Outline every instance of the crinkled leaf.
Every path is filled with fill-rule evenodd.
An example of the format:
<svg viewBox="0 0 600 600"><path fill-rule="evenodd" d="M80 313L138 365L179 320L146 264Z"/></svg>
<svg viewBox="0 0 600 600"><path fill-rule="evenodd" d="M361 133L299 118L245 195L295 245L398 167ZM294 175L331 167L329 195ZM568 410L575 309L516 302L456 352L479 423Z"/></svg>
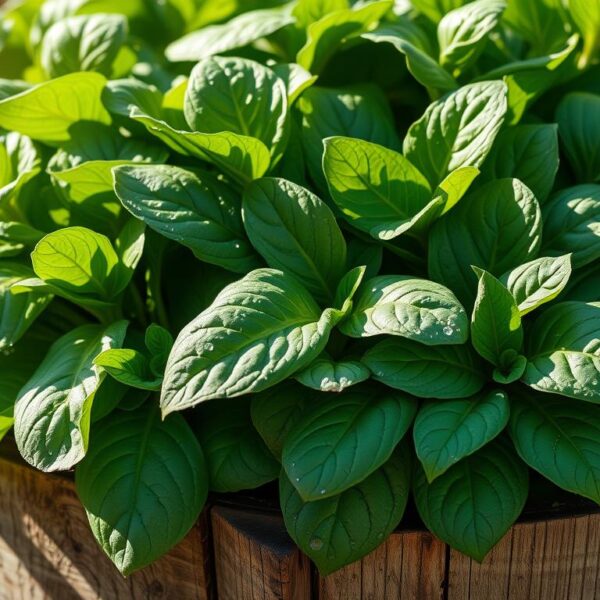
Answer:
<svg viewBox="0 0 600 600"><path fill-rule="evenodd" d="M339 393L350 387L367 380L370 376L370 372L367 367L357 360L347 360L335 361L328 357L324 356L318 358L314 361L304 370L296 374L295 379L305 386L323 392L332 392Z"/></svg>
<svg viewBox="0 0 600 600"><path fill-rule="evenodd" d="M331 330L339 318L338 312L329 308L322 312L308 293L293 277L274 269L257 269L222 290L211 305L183 329L177 338L167 364L161 398L163 414L190 407L209 399L230 397L264 389L281 381L307 365L322 352L328 340Z"/></svg>

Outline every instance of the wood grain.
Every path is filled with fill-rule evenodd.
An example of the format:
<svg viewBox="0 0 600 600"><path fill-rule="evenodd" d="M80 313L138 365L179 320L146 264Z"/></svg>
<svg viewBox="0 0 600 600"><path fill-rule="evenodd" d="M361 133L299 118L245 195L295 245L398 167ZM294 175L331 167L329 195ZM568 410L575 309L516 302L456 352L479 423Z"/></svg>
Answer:
<svg viewBox="0 0 600 600"><path fill-rule="evenodd" d="M450 551L448 579L448 600L597 600L600 596L600 580L598 576L600 553L600 514L564 518L532 523L521 523L514 526L484 560L481 564L453 550Z"/></svg>
<svg viewBox="0 0 600 600"><path fill-rule="evenodd" d="M225 507L216 507L211 510L217 592L219 600L309 600L311 596L311 571L309 559L301 553L288 536L281 517L275 514L267 514L248 510Z"/></svg>
<svg viewBox="0 0 600 600"><path fill-rule="evenodd" d="M211 596L209 555L206 551L208 524L205 515L183 541L167 555L151 566L136 573L126 579L122 577L94 540L84 511L76 495L73 483L65 478L49 475L0 459L0 600L91 599L114 600L127 599L147 599L208 600Z"/></svg>
<svg viewBox="0 0 600 600"><path fill-rule="evenodd" d="M360 561L326 577L319 577L319 600L441 600L444 591L446 546L429 533L419 532L399 532L393 534L384 544Z"/></svg>

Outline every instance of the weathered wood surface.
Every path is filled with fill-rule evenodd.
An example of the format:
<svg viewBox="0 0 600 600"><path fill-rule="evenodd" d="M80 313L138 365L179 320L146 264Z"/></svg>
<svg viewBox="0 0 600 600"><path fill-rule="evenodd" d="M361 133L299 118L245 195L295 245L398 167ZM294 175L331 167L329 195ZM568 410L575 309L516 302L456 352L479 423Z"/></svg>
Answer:
<svg viewBox="0 0 600 600"><path fill-rule="evenodd" d="M457 552L450 551L448 582L448 600L506 600L600 600L600 515L592 515L530 523L521 523L514 526L480 565Z"/></svg>
<svg viewBox="0 0 600 600"><path fill-rule="evenodd" d="M209 600L409 600L600 600L600 514L516 524L481 564L455 552L428 533L411 531L397 532L368 557L329 576L320 578L308 559L292 543L278 514L220 505L204 512L197 526L167 557L126 579L121 577L94 541L71 480L42 473L0 458L0 600L142 599Z"/></svg>
<svg viewBox="0 0 600 600"><path fill-rule="evenodd" d="M282 518L276 515L224 507L216 507L211 511L217 591L219 600L311 600L311 569L309 560L297 548L286 533Z"/></svg>
<svg viewBox="0 0 600 600"><path fill-rule="evenodd" d="M180 544L169 554L151 566L127 578L121 576L93 539L85 513L76 495L73 483L66 479L37 472L31 469L0 459L0 600L62 600L81 599L126 600L171 598L179 600L206 600L210 598L210 568L207 562L207 520L206 515Z"/></svg>

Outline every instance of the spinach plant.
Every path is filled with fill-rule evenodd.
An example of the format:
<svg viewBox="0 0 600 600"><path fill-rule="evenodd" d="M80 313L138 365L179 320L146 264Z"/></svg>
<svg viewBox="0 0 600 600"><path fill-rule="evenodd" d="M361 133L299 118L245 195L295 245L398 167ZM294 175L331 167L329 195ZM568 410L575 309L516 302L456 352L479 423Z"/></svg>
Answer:
<svg viewBox="0 0 600 600"><path fill-rule="evenodd" d="M230 2L190 0L133 3L108 0L26 0L5 5L0 24L0 433L11 431L24 460L43 471L74 470L77 489L97 541L124 575L150 564L180 541L197 519L209 492L236 492L278 480L281 509L289 534L325 575L360 558L381 544L401 521L410 494L426 527L451 546L480 561L520 515L527 499L530 469L562 488L600 503L600 3L596 0L542 1L320 0Z"/></svg>

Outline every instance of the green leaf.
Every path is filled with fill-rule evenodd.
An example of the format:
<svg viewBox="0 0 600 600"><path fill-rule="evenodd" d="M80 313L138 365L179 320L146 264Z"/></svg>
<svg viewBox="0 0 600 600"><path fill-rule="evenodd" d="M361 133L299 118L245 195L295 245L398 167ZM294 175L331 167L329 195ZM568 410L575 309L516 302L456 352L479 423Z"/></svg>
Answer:
<svg viewBox="0 0 600 600"><path fill-rule="evenodd" d="M333 327L339 318L336 310L328 309L322 312L308 293L293 277L273 269L258 269L222 289L211 306L185 327L177 338L167 364L161 399L163 414L187 408L206 400L236 396L250 392L257 392L281 381L309 364L323 351Z"/></svg>
<svg viewBox="0 0 600 600"><path fill-rule="evenodd" d="M40 290L18 291L12 289L12 287L34 275L31 269L21 264L1 260L0 265L0 351L12 348L28 330L52 299L52 295Z"/></svg>
<svg viewBox="0 0 600 600"><path fill-rule="evenodd" d="M511 397L511 409L510 432L518 454L528 465L565 490L579 494L600 503L600 467L597 458L600 453L600 415L596 407L567 401L559 396L538 395L533 391L524 391Z"/></svg>
<svg viewBox="0 0 600 600"><path fill-rule="evenodd" d="M85 455L88 447L90 416L94 395L104 376L102 370L95 367L92 360L105 349L121 347L128 322L121 321L106 327L99 325L85 325L77 328L59 338L51 347L46 356L35 372L20 391L15 406L15 439L20 452L24 459L37 468L44 471L66 470L78 463Z"/></svg>
<svg viewBox="0 0 600 600"><path fill-rule="evenodd" d="M308 390L291 379L289 379L258 394L251 395L251 418L254 426L273 455L280 461L283 446L288 434L303 413L311 403L320 401L320 396Z"/></svg>
<svg viewBox="0 0 600 600"><path fill-rule="evenodd" d="M393 4L392 0L375 0L375 1L343 10L337 10L326 15L317 21L309 25L307 32L307 41L296 57L296 62L305 69L316 74L320 73L329 59L342 43L352 38L357 37L375 27L380 19L389 11Z"/></svg>
<svg viewBox="0 0 600 600"><path fill-rule="evenodd" d="M403 338L388 338L378 343L366 352L362 361L372 372L373 378L393 388L401 390L421 398L434 398L445 399L469 397L479 391L485 383L483 367L479 358L468 345L452 346L428 346Z"/></svg>
<svg viewBox="0 0 600 600"><path fill-rule="evenodd" d="M160 325L151 323L146 330L144 341L147 349L151 356L150 367L154 374L162 378L168 357L174 343L173 337L169 331Z"/></svg>
<svg viewBox="0 0 600 600"><path fill-rule="evenodd" d="M5 208L11 201L16 200L23 186L40 172L41 162L36 148L30 139L15 132L10 132L0 138L0 208Z"/></svg>
<svg viewBox="0 0 600 600"><path fill-rule="evenodd" d="M245 229L252 244L265 260L270 267L280 269L296 277L317 300L323 304L332 303L336 287L344 271L346 263L346 244L332 211L315 195L305 188L284 179L274 178L264 178L253 182L245 189L242 204L242 212Z"/></svg>
<svg viewBox="0 0 600 600"><path fill-rule="evenodd" d="M253 179L261 177L268 170L270 163L270 154L266 146L259 139L226 131L218 133L191 132L174 128L165 121L145 113L137 107L133 107L130 111L130 117L145 126L148 131L162 141L170 148L181 154L201 159L213 164L239 182L244 184Z"/></svg>
<svg viewBox="0 0 600 600"><path fill-rule="evenodd" d="M556 113L558 128L564 151L575 174L578 182L592 182L600 179L600 151L598 147L597 140L600 135L600 96L593 94L581 92L574 92L566 95L559 104Z"/></svg>
<svg viewBox="0 0 600 600"><path fill-rule="evenodd" d="M583 184L562 190L554 194L544 206L542 211L544 228L542 246L543 253L550 256L559 256L564 254L571 253L571 261L574 269L588 264L600 258L600 185L590 184Z"/></svg>
<svg viewBox="0 0 600 600"><path fill-rule="evenodd" d="M506 393L499 390L485 391L471 398L443 401L429 401L420 408L414 423L413 434L416 452L429 483L444 473L457 462L477 451L497 436L508 423L510 410Z"/></svg>
<svg viewBox="0 0 600 600"><path fill-rule="evenodd" d="M162 422L157 410L140 411L117 411L95 426L88 455L76 470L76 486L79 497L86 510L93 533L105 552L124 576L151 563L166 553L184 537L196 522L207 496L207 473L202 450L184 419L177 414Z"/></svg>
<svg viewBox="0 0 600 600"><path fill-rule="evenodd" d="M389 240L409 230L427 205L431 197L431 190L426 180L416 168L400 154L382 146L361 140L343 137L331 137L324 140L323 170L333 199L344 216L352 225L378 239Z"/></svg>
<svg viewBox="0 0 600 600"><path fill-rule="evenodd" d="M532 46L532 55L536 57L557 50L563 45L567 36L566 31L567 21L555 0L511 0L508 4L502 20L512 29L525 39Z"/></svg>
<svg viewBox="0 0 600 600"><path fill-rule="evenodd" d="M106 81L102 75L90 72L70 74L39 84L34 87L0 101L0 127L8 130L12 130L49 144L67 141L71 138L70 127L81 121L94 121L107 124L111 122L110 116L102 104L100 96Z"/></svg>
<svg viewBox="0 0 600 600"><path fill-rule="evenodd" d="M384 275L368 280L355 303L351 316L340 325L342 332L351 337L366 337L374 335L387 334L399 336L414 340L427 345L450 344L461 344L467 341L469 325L467 314L452 292L448 289L436 283L407 276Z"/></svg>
<svg viewBox="0 0 600 600"><path fill-rule="evenodd" d="M540 208L531 191L517 179L500 179L487 183L464 197L454 209L434 224L429 237L429 274L432 279L440 282L451 288L463 304L471 305L475 296L476 278L471 268L472 265L482 268L498 277L508 270L536 257L541 243L542 222Z"/></svg>
<svg viewBox="0 0 600 600"><path fill-rule="evenodd" d="M411 0L410 4L418 12L434 23L438 23L445 14L463 5L466 0Z"/></svg>
<svg viewBox="0 0 600 600"><path fill-rule="evenodd" d="M508 289L515 299L521 316L525 315L542 305L554 299L560 294L567 284L571 275L571 255L567 254L556 258L548 257L542 257L518 266L505 274L500 278L502 282Z"/></svg>
<svg viewBox="0 0 600 600"><path fill-rule="evenodd" d="M304 92L297 102L297 106L302 114L302 142L309 172L322 192L327 192L328 187L324 179L322 169L323 139L333 136L344 136L366 140L397 150L401 145L396 133L393 116L382 91L373 86L363 85L337 89L312 86Z"/></svg>
<svg viewBox="0 0 600 600"><path fill-rule="evenodd" d="M141 353L132 349L110 349L104 351L93 360L94 365L101 367L112 377L125 385L142 389L153 390L159 390L161 386L162 378L154 376L151 370L148 359Z"/></svg>
<svg viewBox="0 0 600 600"><path fill-rule="evenodd" d="M517 353L521 350L523 343L523 330L520 313L515 299L509 290L497 279L486 270L474 268L479 280L476 299L471 322L471 337L473 346L480 355L489 362L502 369L510 368L509 364L504 364L502 359L505 352L511 350Z"/></svg>
<svg viewBox="0 0 600 600"><path fill-rule="evenodd" d="M282 456L282 465L288 477L304 501L316 500L336 495L359 483L386 462L410 426L417 410L416 399L378 386L364 385L347 391L324 403L319 403L304 413L288 434L284 442Z"/></svg>
<svg viewBox="0 0 600 600"><path fill-rule="evenodd" d="M284 83L268 68L254 61L233 57L212 57L200 61L192 70L185 94L184 109L185 118L191 130L214 134L226 131L258 139L264 143L275 159L279 158L287 141L288 130L286 126L287 108L287 92Z"/></svg>
<svg viewBox="0 0 600 600"><path fill-rule="evenodd" d="M414 480L414 497L420 515L429 530L451 547L481 562L495 544L501 539L521 513L528 494L528 473L526 467L516 459L513 450L505 440L497 440L462 460L428 484L424 471L419 469Z"/></svg>
<svg viewBox="0 0 600 600"><path fill-rule="evenodd" d="M332 392L339 393L350 387L367 380L370 376L370 372L359 360L347 360L335 361L325 356L318 358L310 364L307 368L295 375L296 380L305 386L323 392Z"/></svg>
<svg viewBox="0 0 600 600"><path fill-rule="evenodd" d="M272 34L288 25L294 23L294 19L287 8L267 8L245 12L222 24L211 25L190 33L168 45L165 52L167 59L174 62L181 61L196 61L243 47Z"/></svg>
<svg viewBox="0 0 600 600"><path fill-rule="evenodd" d="M281 467L252 425L250 414L250 402L248 398L226 399L225 404L212 402L203 404L199 411L196 422L196 430L202 447L205 453L209 473L210 490L220 492L230 492L255 488L277 478Z"/></svg>
<svg viewBox="0 0 600 600"><path fill-rule="evenodd" d="M495 143L482 168L481 180L485 181L509 177L513 177L522 181L533 193L540 202L546 200L553 186L559 163L558 149L557 128L555 124L543 124L541 125L520 125L502 130L499 134Z"/></svg>
<svg viewBox="0 0 600 600"><path fill-rule="evenodd" d="M339 283L336 290L334 302L335 308L341 313L341 317L340 321L346 318L352 309L354 301L354 297L360 286L364 278L366 271L366 265L355 267L346 273Z"/></svg>
<svg viewBox="0 0 600 600"><path fill-rule="evenodd" d="M259 265L259 260L245 235L241 218L239 197L233 190L209 174L198 174L172 165L154 165L150 166L122 166L114 169L115 192L125 208L138 219L142 219L151 229L190 248L199 259L239 273L244 273Z"/></svg>
<svg viewBox="0 0 600 600"><path fill-rule="evenodd" d="M495 29L506 6L506 2L502 0L475 0L445 14L438 24L437 33L440 50L440 64L451 72L461 73L472 65L484 48L490 33Z"/></svg>
<svg viewBox="0 0 600 600"><path fill-rule="evenodd" d="M600 7L597 2L589 2L585 0L570 0L568 6L570 15L573 20L580 31L583 38L583 51L579 61L580 68L584 68L591 60L598 57L598 51L600 47Z"/></svg>
<svg viewBox="0 0 600 600"><path fill-rule="evenodd" d="M113 64L127 37L127 21L122 15L110 14L96 14L92 15L81 15L68 17L53 24L46 32L42 42L40 58L41 65L49 78L54 78L71 73L90 71L98 72L108 77L111 76Z"/></svg>
<svg viewBox="0 0 600 600"><path fill-rule="evenodd" d="M432 57L430 43L426 33L414 22L407 18L399 17L396 21L383 24L372 32L363 34L362 38L378 43L390 43L400 52L405 55L408 70L419 83L425 87L444 91L450 91L457 88L458 84L452 76L438 64L437 60Z"/></svg>
<svg viewBox="0 0 600 600"><path fill-rule="evenodd" d="M280 478L280 501L286 528L294 541L316 564L321 575L326 575L363 557L380 545L399 523L405 509L410 491L410 457L405 446L401 446L385 464L360 483L337 496L311 502L304 502L292 484L284 474Z"/></svg>
<svg viewBox="0 0 600 600"><path fill-rule="evenodd" d="M272 67L273 72L284 81L286 87L288 100L288 105L292 105L299 96L307 89L315 83L318 77L311 74L299 65L295 63L279 63ZM291 135L293 138L294 131ZM290 151L288 146L287 152Z"/></svg>
<svg viewBox="0 0 600 600"><path fill-rule="evenodd" d="M596 403L600 403L600 303L564 302L551 307L537 318L528 336L527 366L523 378L524 382L535 389L544 392L556 393L569 397Z"/></svg>
<svg viewBox="0 0 600 600"><path fill-rule="evenodd" d="M433 193L433 202L437 203L440 198L442 202L439 204L439 211L435 216L443 215L456 205L466 193L475 179L479 176L480 172L476 167L461 167L449 173L438 185Z"/></svg>
<svg viewBox="0 0 600 600"><path fill-rule="evenodd" d="M110 300L125 287L119 284L118 270L119 259L109 239L105 236L83 227L70 227L58 230L47 235L37 244L31 256L34 270L38 277L58 290L70 296L83 297L88 296L102 300Z"/></svg>
<svg viewBox="0 0 600 600"><path fill-rule="evenodd" d="M430 105L422 117L410 127L404 140L404 154L425 176L432 186L437 186L451 171L464 166L480 167L486 157L503 122L506 111L506 85L499 80L466 85Z"/></svg>

